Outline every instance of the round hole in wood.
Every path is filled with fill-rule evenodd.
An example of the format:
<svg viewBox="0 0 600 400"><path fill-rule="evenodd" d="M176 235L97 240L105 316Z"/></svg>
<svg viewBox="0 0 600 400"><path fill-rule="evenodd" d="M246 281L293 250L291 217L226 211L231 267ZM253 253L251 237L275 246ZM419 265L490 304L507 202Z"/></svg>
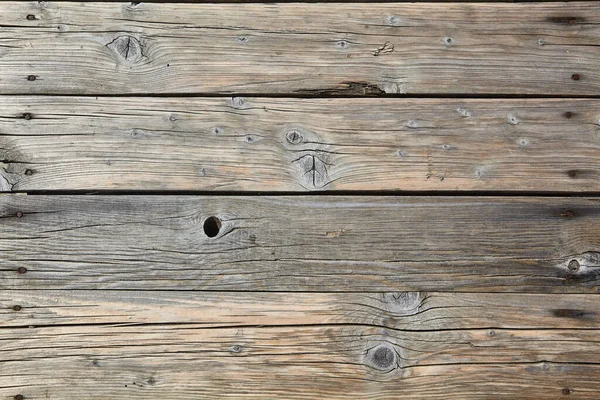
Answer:
<svg viewBox="0 0 600 400"><path fill-rule="evenodd" d="M220 219L214 216L211 216L205 220L203 227L204 231L207 236L212 238L213 237L217 236L219 232L221 227L221 223Z"/></svg>

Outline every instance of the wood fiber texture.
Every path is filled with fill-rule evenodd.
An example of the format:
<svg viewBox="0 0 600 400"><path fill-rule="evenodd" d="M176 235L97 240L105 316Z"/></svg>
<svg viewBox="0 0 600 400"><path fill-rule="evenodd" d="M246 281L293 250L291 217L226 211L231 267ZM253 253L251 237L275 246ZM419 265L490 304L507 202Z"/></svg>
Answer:
<svg viewBox="0 0 600 400"><path fill-rule="evenodd" d="M190 400L245 399L485 400L600 399L600 7L598 1L365 1L281 2L232 1L70 2L0 0L0 400L141 399Z"/></svg>
<svg viewBox="0 0 600 400"><path fill-rule="evenodd" d="M312 4L301 3L273 4L180 4L76 2L0 2L0 24L2 31L0 54L0 94L74 94L245 93L309 95L452 94L597 95L600 85L598 38L600 34L600 9L594 1L563 3L348 3Z"/></svg>
<svg viewBox="0 0 600 400"><path fill-rule="evenodd" d="M41 196L4 195L0 199L0 251L3 255L3 287L14 289L132 289L300 291L373 291L428 290L597 293L599 288L600 254L600 203L597 198L413 197L341 196ZM222 226L215 237L206 236L205 225L210 216L218 218ZM21 267L28 269L26 274L15 273Z"/></svg>
<svg viewBox="0 0 600 400"><path fill-rule="evenodd" d="M479 191L600 192L600 104L598 100L539 100L399 99L374 99L214 98L26 97L0 96L0 189L7 191L50 190L116 190L275 191L351 190L388 191Z"/></svg>
<svg viewBox="0 0 600 400"><path fill-rule="evenodd" d="M595 398L600 348L597 342L599 303L595 295L556 295L421 293L415 292L330 294L69 291L32 291L0 301L9 311L0 312L0 320L10 326L0 331L1 359L7 370L19 372L0 376L0 395L10 399L18 393L27 398L104 398L116 396L128 398L222 398L224 393L233 398L306 398L323 397L336 399L373 398L449 398L480 399L511 396L525 399L564 398L565 393L584 399Z"/></svg>

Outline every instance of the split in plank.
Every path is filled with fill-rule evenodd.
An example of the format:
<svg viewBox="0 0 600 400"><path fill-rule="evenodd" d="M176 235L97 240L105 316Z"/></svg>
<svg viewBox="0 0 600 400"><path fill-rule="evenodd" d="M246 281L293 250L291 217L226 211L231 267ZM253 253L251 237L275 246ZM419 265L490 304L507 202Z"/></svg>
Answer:
<svg viewBox="0 0 600 400"><path fill-rule="evenodd" d="M503 396L523 399L562 398L566 393L590 400L598 397L597 376L600 371L600 346L598 342L598 295L548 295L417 293L324 294L262 293L86 292L56 291L29 292L3 291L1 301L5 310L0 317L8 325L0 331L0 361L5 372L0 377L0 396L50 399L128 397L176 399L196 397L209 398L277 398L394 399L401 398L476 399ZM555 307L579 305L585 310L556 313ZM24 304L19 310L13 305L15 300Z"/></svg>
<svg viewBox="0 0 600 400"><path fill-rule="evenodd" d="M285 196L33 196L6 194L0 197L0 250L3 257L1 287L16 289L133 289L303 291L369 291L428 290L595 293L599 290L600 258L600 201L596 198L437 197Z"/></svg>
<svg viewBox="0 0 600 400"><path fill-rule="evenodd" d="M90 97L0 96L0 189L6 191L61 190L115 190L292 191L323 190L470 190L600 192L600 100L545 100L365 99L165 98L96 98Z"/></svg>
<svg viewBox="0 0 600 400"><path fill-rule="evenodd" d="M376 4L372 3L330 4L189 4L38 2L1 2L0 93L77 94L193 93L233 93L322 95L437 94L491 94L598 95L600 88L599 62L600 10L594 1L563 3L424 3Z"/></svg>

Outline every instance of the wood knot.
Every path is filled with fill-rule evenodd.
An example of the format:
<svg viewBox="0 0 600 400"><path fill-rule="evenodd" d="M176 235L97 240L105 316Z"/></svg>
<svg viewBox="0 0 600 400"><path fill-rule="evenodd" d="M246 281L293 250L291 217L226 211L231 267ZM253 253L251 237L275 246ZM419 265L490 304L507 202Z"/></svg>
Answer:
<svg viewBox="0 0 600 400"><path fill-rule="evenodd" d="M232 97L231 100L231 104L234 108L239 109L245 108L244 107L246 103L245 99L242 97Z"/></svg>
<svg viewBox="0 0 600 400"><path fill-rule="evenodd" d="M402 19L399 17L394 15L387 17L387 21L388 25L392 26L397 27L402 25Z"/></svg>
<svg viewBox="0 0 600 400"><path fill-rule="evenodd" d="M116 38L105 46L113 51L125 61L129 63L135 63L140 61L144 57L143 48L140 42L136 38L129 35L123 35Z"/></svg>
<svg viewBox="0 0 600 400"><path fill-rule="evenodd" d="M450 47L454 45L454 39L451 37L446 37L441 41L448 47Z"/></svg>
<svg viewBox="0 0 600 400"><path fill-rule="evenodd" d="M411 315L419 313L419 308L421 304L421 294L418 292L394 292L392 293L384 293L383 298L389 311L401 315Z"/></svg>
<svg viewBox="0 0 600 400"><path fill-rule="evenodd" d="M561 217L572 218L576 216L575 212L571 210L567 210L565 211L560 213L560 215Z"/></svg>
<svg viewBox="0 0 600 400"><path fill-rule="evenodd" d="M472 114L470 110L460 107L456 109L456 111L462 119L463 118L469 118Z"/></svg>
<svg viewBox="0 0 600 400"><path fill-rule="evenodd" d="M293 129L286 132L285 137L287 142L294 145L301 144L304 139L302 135L298 130L294 129Z"/></svg>
<svg viewBox="0 0 600 400"><path fill-rule="evenodd" d="M509 115L507 119L508 123L512 125L518 125L520 123L520 119L514 115Z"/></svg>
<svg viewBox="0 0 600 400"><path fill-rule="evenodd" d="M217 236L221 230L222 224L221 220L218 217L214 216L210 216L204 221L203 225L203 229L206 236L210 238L213 238Z"/></svg>
<svg viewBox="0 0 600 400"><path fill-rule="evenodd" d="M576 260L571 260L568 265L567 267L569 271L573 272L577 272L580 268L580 265L578 261Z"/></svg>
<svg viewBox="0 0 600 400"><path fill-rule="evenodd" d="M578 284L584 283L596 284L600 276L600 252L592 251L582 253L569 256L562 262L560 266L563 272L559 275L565 279L567 283Z"/></svg>
<svg viewBox="0 0 600 400"><path fill-rule="evenodd" d="M399 367L398 361L397 356L398 358L397 352L388 344L380 344L367 350L365 353L365 360L367 364L371 367L380 371L388 372Z"/></svg>

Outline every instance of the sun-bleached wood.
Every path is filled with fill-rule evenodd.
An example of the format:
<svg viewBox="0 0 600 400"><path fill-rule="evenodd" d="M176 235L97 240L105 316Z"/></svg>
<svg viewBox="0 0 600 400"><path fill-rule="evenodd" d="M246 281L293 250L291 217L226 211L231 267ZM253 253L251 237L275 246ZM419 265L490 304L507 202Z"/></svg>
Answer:
<svg viewBox="0 0 600 400"><path fill-rule="evenodd" d="M400 190L471 190L600 192L600 100L538 100L398 99L188 98L120 98L13 96L0 97L0 190L192 190L215 191Z"/></svg>
<svg viewBox="0 0 600 400"><path fill-rule="evenodd" d="M0 250L3 256L0 287L15 289L138 289L300 291L369 291L428 290L597 293L600 267L600 202L598 198L496 197L261 196L32 196L5 194L0 197ZM211 216L219 219L220 228L214 237L207 221ZM27 273L17 273L18 268L27 268Z"/></svg>
<svg viewBox="0 0 600 400"><path fill-rule="evenodd" d="M0 396L55 399L74 398L104 399L109 397L179 399L205 398L340 399L454 398L475 399L510 397L523 399L560 398L566 394L591 400L598 397L597 375L600 371L600 346L597 341L600 304L595 295L558 295L425 293L409 292L352 294L243 293L63 291L3 291L1 297L0 361L5 372L0 376Z"/></svg>
<svg viewBox="0 0 600 400"><path fill-rule="evenodd" d="M438 3L264 4L181 4L74 2L0 2L0 24L3 28L0 52L0 93L87 94L180 93L255 93L315 95L346 94L493 94L598 95L600 88L598 41L600 37L600 10L594 1L559 3Z"/></svg>
<svg viewBox="0 0 600 400"><path fill-rule="evenodd" d="M579 294L468 293L442 292L332 293L264 292L141 291L105 290L5 290L0 295L0 325L6 327L83 325L164 324L194 323L206 328L234 326L330 325L365 324L399 330L418 331L468 329L594 329L600 328L600 295ZM15 305L21 308L17 313L14 309Z"/></svg>

